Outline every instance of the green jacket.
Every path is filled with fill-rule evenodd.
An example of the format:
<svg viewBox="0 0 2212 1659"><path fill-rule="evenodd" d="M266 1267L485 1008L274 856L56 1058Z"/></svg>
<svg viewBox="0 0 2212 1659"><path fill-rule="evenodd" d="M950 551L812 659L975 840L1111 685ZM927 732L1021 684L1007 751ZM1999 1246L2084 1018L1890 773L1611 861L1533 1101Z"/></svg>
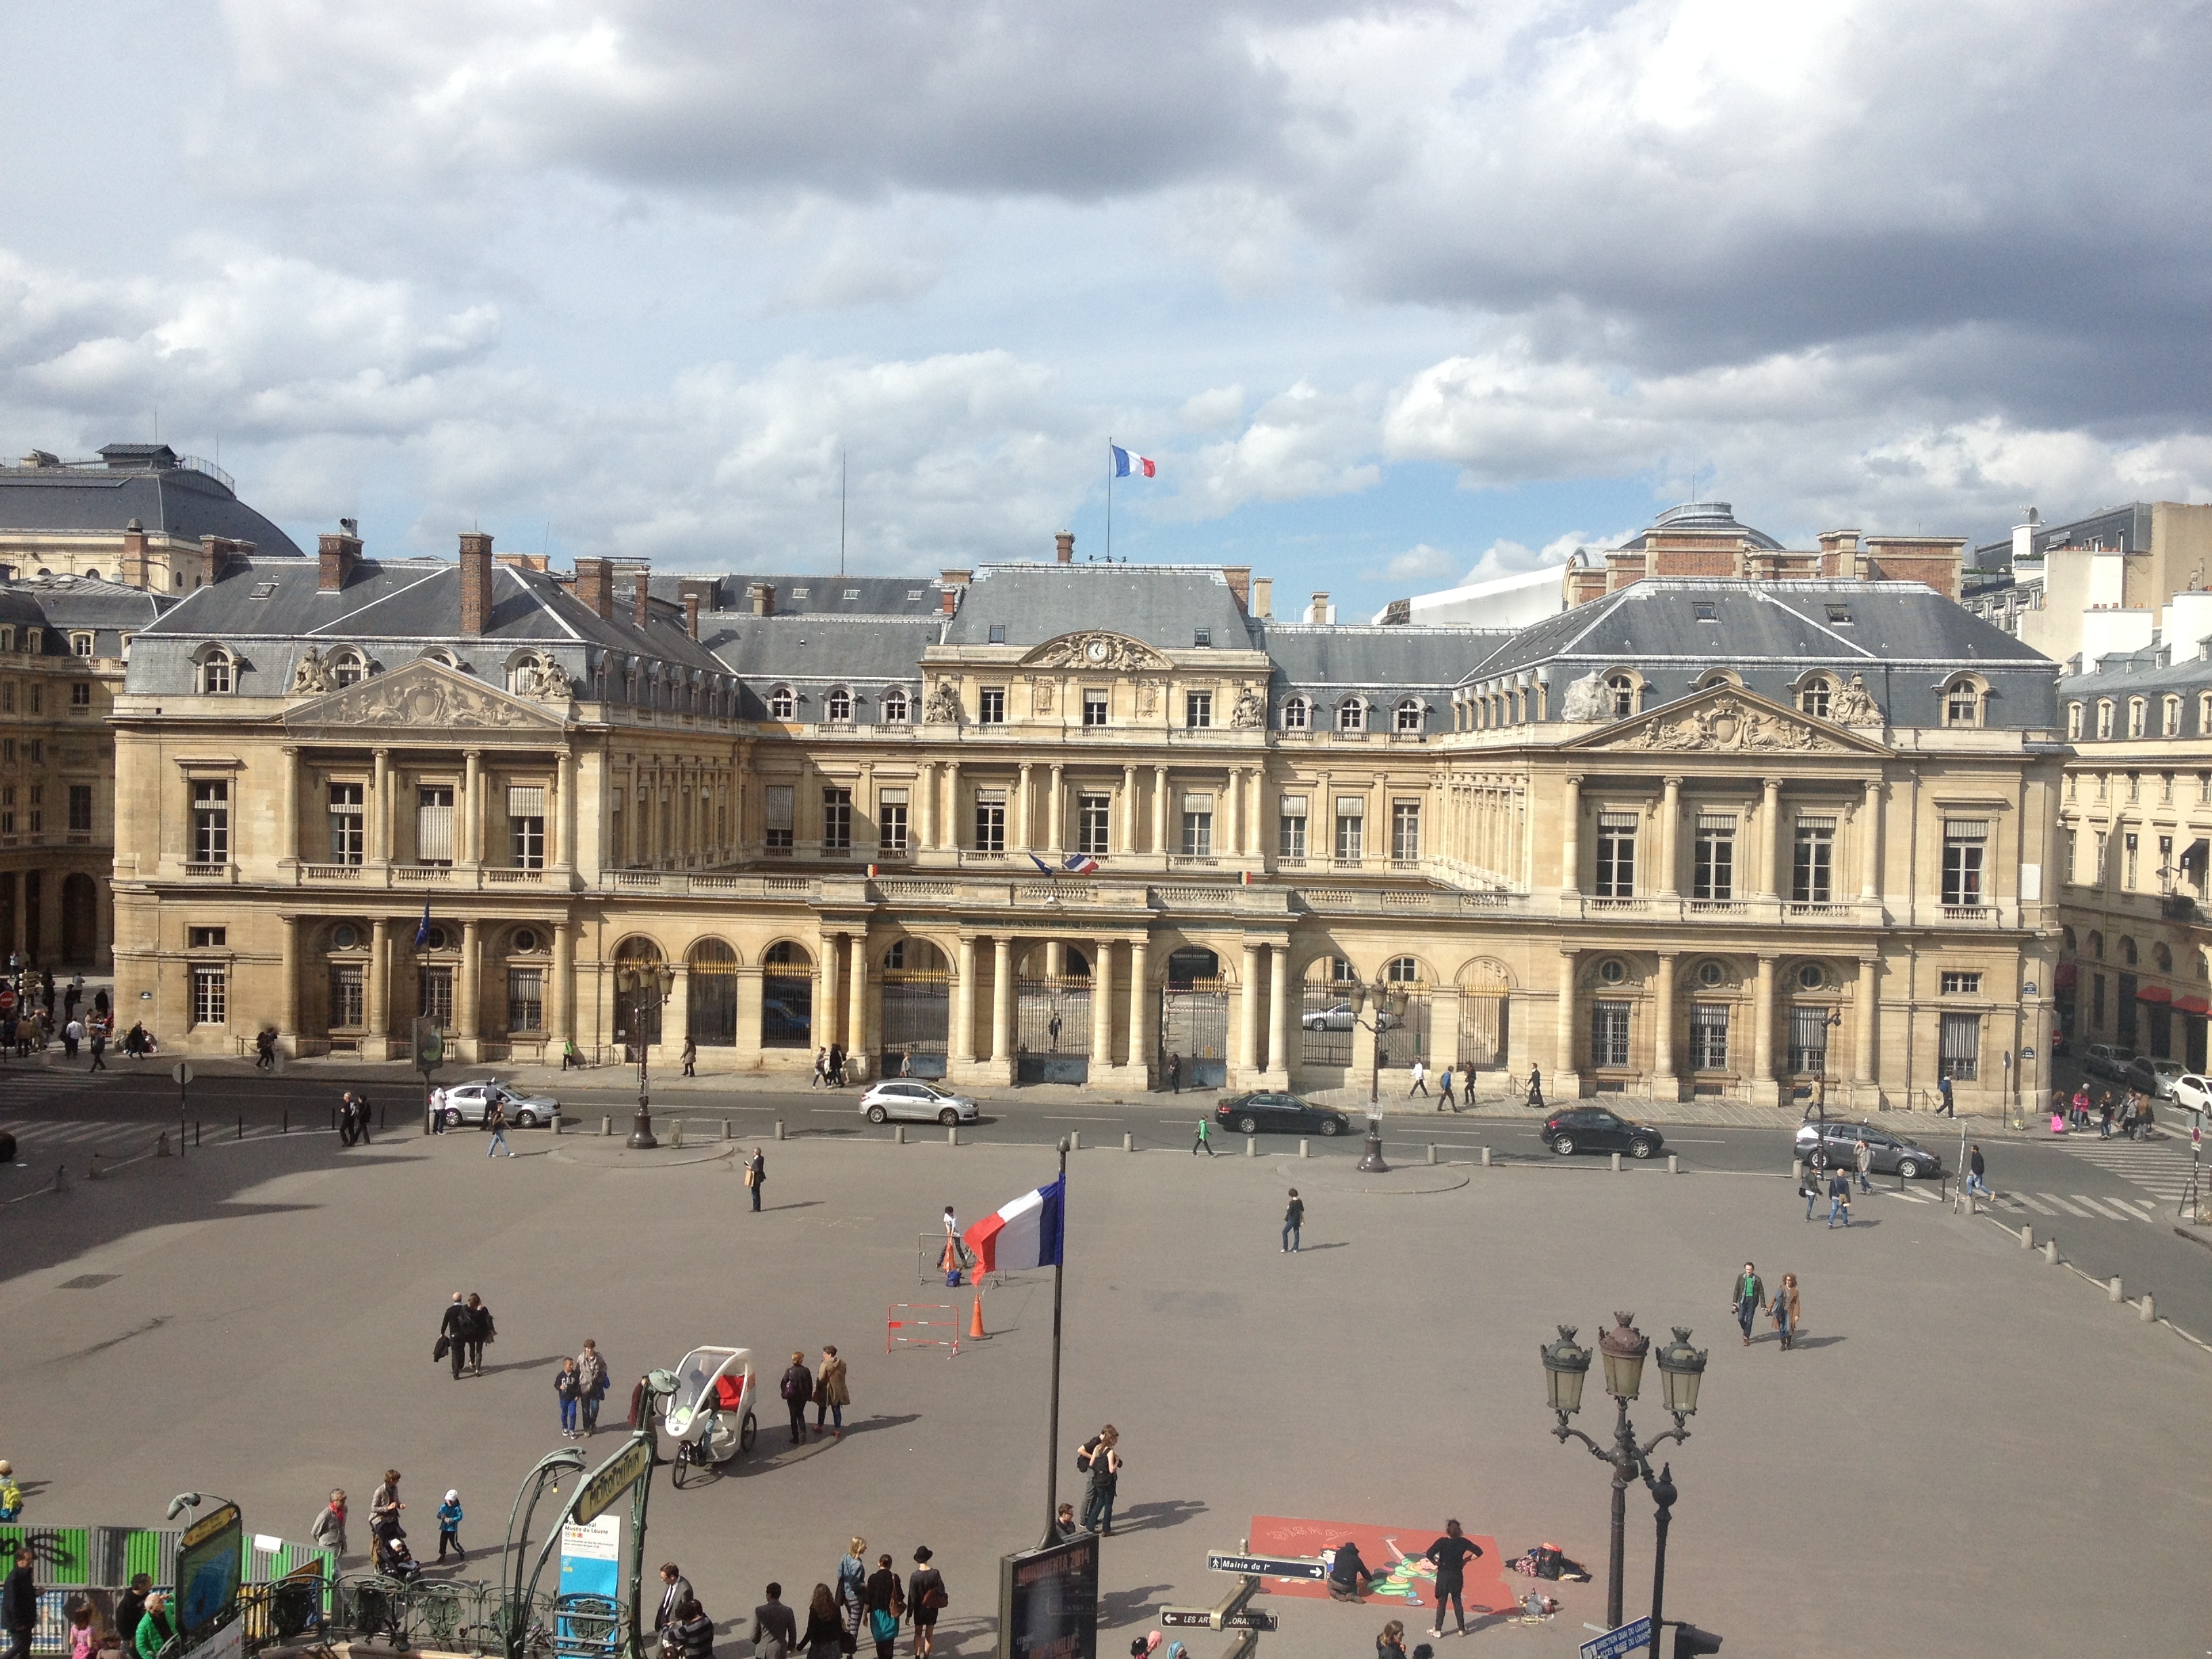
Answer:
<svg viewBox="0 0 2212 1659"><path fill-rule="evenodd" d="M161 1613L148 1613L140 1622L135 1640L138 1659L156 1659L174 1638L174 1629L166 1607Z"/></svg>
<svg viewBox="0 0 2212 1659"><path fill-rule="evenodd" d="M1755 1273L1738 1275L1732 1292L1731 1309L1741 1307L1747 1300L1755 1307L1763 1306L1765 1300L1763 1282Z"/></svg>

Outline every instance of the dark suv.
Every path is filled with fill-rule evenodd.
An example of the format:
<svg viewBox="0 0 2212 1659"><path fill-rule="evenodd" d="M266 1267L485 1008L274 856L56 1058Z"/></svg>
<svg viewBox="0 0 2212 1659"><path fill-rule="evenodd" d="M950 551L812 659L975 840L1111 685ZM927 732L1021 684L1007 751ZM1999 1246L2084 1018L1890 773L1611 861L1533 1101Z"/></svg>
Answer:
<svg viewBox="0 0 2212 1659"><path fill-rule="evenodd" d="M1581 1152L1623 1152L1638 1159L1650 1158L1662 1148L1664 1140L1656 1129L1623 1118L1605 1108L1576 1108L1557 1111L1546 1119L1541 1133L1545 1144L1556 1154L1565 1156Z"/></svg>
<svg viewBox="0 0 2212 1659"><path fill-rule="evenodd" d="M1850 1169L1856 1165L1856 1142L1863 1137L1869 1145L1871 1173L1896 1174L1905 1179L1941 1176L1944 1170L1940 1156L1905 1138L1867 1125L1830 1121L1824 1125L1810 1121L1797 1130L1795 1152L1800 1158L1809 1159L1815 1146L1822 1146L1826 1167Z"/></svg>

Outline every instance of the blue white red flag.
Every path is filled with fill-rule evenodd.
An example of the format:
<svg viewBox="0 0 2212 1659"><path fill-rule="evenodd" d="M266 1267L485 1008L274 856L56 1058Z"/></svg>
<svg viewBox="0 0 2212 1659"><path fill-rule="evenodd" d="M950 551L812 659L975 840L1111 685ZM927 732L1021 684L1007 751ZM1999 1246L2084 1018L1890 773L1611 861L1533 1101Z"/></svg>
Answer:
<svg viewBox="0 0 2212 1659"><path fill-rule="evenodd" d="M1109 446L1113 455L1115 477L1139 476L1148 477L1156 477L1156 465L1152 459L1133 453L1117 446Z"/></svg>
<svg viewBox="0 0 2212 1659"><path fill-rule="evenodd" d="M1028 1193L968 1229L963 1238L978 1259L978 1272L1011 1272L1062 1262L1064 1239L1064 1175L1049 1185Z"/></svg>
<svg viewBox="0 0 2212 1659"><path fill-rule="evenodd" d="M1056 877L1061 873L1081 874L1093 873L1100 868L1100 860L1096 857L1080 854L1070 855L1059 866L1049 864L1032 851L1029 855L1040 872Z"/></svg>

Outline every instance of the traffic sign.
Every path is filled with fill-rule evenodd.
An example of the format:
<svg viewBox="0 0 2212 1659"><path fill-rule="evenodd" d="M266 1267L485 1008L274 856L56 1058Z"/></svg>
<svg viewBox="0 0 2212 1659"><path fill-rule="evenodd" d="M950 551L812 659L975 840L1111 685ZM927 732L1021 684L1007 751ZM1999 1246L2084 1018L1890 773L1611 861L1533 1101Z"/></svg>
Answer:
<svg viewBox="0 0 2212 1659"><path fill-rule="evenodd" d="M0 1012L9 1012L15 1007L17 1000L15 994L12 988L0 988Z"/></svg>
<svg viewBox="0 0 2212 1659"><path fill-rule="evenodd" d="M1579 1650L1581 1659L1623 1659L1625 1656L1649 1648L1651 1643L1651 1621L1648 1614L1583 1644Z"/></svg>
<svg viewBox="0 0 2212 1659"><path fill-rule="evenodd" d="M1327 1568L1318 1558L1279 1558L1211 1552L1206 1559L1209 1570L1289 1579L1321 1580L1327 1577Z"/></svg>
<svg viewBox="0 0 2212 1659"><path fill-rule="evenodd" d="M1211 1608L1169 1607L1160 1610L1161 1623L1165 1626L1211 1628L1212 1615ZM1278 1616L1272 1612L1247 1608L1227 1616L1222 1627L1229 1629L1249 1629L1273 1632L1278 1628Z"/></svg>
<svg viewBox="0 0 2212 1659"><path fill-rule="evenodd" d="M171 1069L172 1079L180 1086L187 1085L193 1079L194 1073L188 1062L179 1060Z"/></svg>
<svg viewBox="0 0 2212 1659"><path fill-rule="evenodd" d="M653 1464L654 1443L649 1433L641 1433L586 1480L575 1501L570 1520L577 1525L587 1524L599 1516L641 1479L648 1474Z"/></svg>

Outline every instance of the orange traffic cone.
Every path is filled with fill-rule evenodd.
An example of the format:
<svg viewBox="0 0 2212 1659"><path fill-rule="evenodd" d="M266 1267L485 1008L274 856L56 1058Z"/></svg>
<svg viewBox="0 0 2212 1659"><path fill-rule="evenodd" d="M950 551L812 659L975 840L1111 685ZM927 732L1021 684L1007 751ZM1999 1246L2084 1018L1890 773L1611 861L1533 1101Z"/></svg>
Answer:
<svg viewBox="0 0 2212 1659"><path fill-rule="evenodd" d="M969 1336L973 1340L983 1340L986 1335L981 1308L981 1295L980 1291L971 1304L971 1319L969 1322Z"/></svg>

